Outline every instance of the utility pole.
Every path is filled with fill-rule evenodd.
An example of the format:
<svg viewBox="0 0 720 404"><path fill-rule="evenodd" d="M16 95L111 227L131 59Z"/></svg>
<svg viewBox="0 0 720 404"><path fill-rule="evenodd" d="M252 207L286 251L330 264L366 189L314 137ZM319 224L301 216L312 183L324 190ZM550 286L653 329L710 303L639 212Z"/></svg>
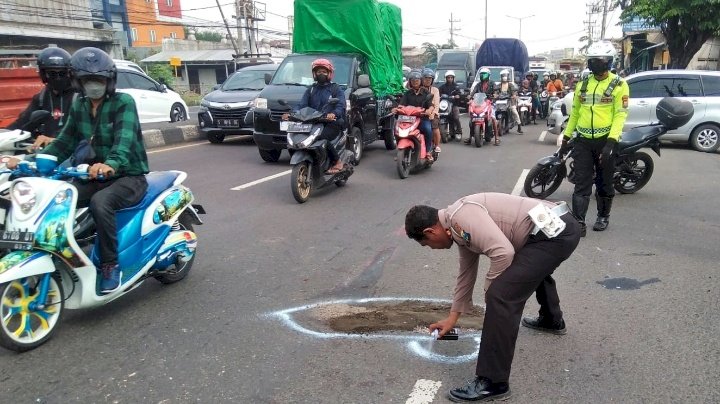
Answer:
<svg viewBox="0 0 720 404"><path fill-rule="evenodd" d="M454 28L454 23L458 23L462 20L457 20L453 19L453 15L451 12L450 21L449 19L450 25L450 43L453 48L455 44L454 39L454 33L457 29L458 32L460 29L458 28Z"/></svg>
<svg viewBox="0 0 720 404"><path fill-rule="evenodd" d="M242 30L242 26L241 22L243 18L243 5L242 7L243 0L235 0L235 14L234 18L236 19L236 25L238 41L239 46L234 46L236 50L236 54L239 58L239 55L244 52L243 34Z"/></svg>
<svg viewBox="0 0 720 404"><path fill-rule="evenodd" d="M485 20L484 35L484 39L487 39L488 20L488 0L485 0Z"/></svg>
<svg viewBox="0 0 720 404"><path fill-rule="evenodd" d="M220 5L219 0L216 0L217 5L226 28L232 44L236 54L240 52L240 50L237 45L232 35L226 19L225 19L223 11Z"/></svg>
<svg viewBox="0 0 720 404"><path fill-rule="evenodd" d="M609 0L604 0L603 6L602 23L601 30L601 34L600 38L601 40L605 39L606 24L606 20L608 11L608 6Z"/></svg>
<svg viewBox="0 0 720 404"><path fill-rule="evenodd" d="M522 40L522 21L525 19L530 18L536 16L534 15L530 15L523 17L516 17L508 15L506 15L507 17L518 20L519 22L519 35L518 39Z"/></svg>
<svg viewBox="0 0 720 404"><path fill-rule="evenodd" d="M287 17L288 21L289 42L290 48L291 53L292 51L293 43L294 23L294 16L291 15Z"/></svg>

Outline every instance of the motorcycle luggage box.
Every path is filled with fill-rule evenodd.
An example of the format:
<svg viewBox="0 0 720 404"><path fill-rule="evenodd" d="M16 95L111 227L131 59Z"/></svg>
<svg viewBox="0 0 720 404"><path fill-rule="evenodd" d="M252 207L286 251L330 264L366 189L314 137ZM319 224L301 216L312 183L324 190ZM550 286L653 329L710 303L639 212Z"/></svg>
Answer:
<svg viewBox="0 0 720 404"><path fill-rule="evenodd" d="M670 97L664 97L658 104L656 108L656 115L660 122L670 130L676 129L688 123L694 114L693 104L688 101Z"/></svg>

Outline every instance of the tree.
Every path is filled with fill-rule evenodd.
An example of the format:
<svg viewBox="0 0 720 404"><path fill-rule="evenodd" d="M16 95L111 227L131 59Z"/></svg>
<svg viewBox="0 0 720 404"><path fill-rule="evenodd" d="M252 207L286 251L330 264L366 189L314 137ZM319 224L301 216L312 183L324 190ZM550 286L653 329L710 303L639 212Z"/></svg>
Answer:
<svg viewBox="0 0 720 404"><path fill-rule="evenodd" d="M195 33L196 40L206 41L213 42L221 42L223 35L217 32L211 31L200 31Z"/></svg>
<svg viewBox="0 0 720 404"><path fill-rule="evenodd" d="M694 56L708 39L720 34L720 0L617 0L616 5L622 8L621 21L626 23L638 18L646 21L648 26L658 26L664 36L669 51L670 61L670 68L686 68Z"/></svg>
<svg viewBox="0 0 720 404"><path fill-rule="evenodd" d="M151 64L147 70L148 75L152 78L160 83L168 85L172 85L174 82L174 75L173 68L168 64L155 63Z"/></svg>
<svg viewBox="0 0 720 404"><path fill-rule="evenodd" d="M438 49L454 49L457 45L452 40L447 43L442 45L438 44L434 44L427 42L423 43L421 47L425 49L424 53L426 60L426 64L434 63L438 63Z"/></svg>

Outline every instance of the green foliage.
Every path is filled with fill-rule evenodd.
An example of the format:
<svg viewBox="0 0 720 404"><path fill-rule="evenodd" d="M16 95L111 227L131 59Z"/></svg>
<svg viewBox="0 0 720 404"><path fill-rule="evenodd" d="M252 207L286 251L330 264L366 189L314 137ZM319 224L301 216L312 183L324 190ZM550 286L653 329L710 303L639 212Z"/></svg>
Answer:
<svg viewBox="0 0 720 404"><path fill-rule="evenodd" d="M622 7L621 21L626 23L638 18L645 20L649 26L658 26L665 37L671 60L671 68L686 68L692 58L707 40L716 35L720 35L720 0L618 0L614 5Z"/></svg>
<svg viewBox="0 0 720 404"><path fill-rule="evenodd" d="M147 70L148 75L152 78L160 83L163 83L172 86L174 82L174 72L173 67L167 64L156 63L158 64L151 64Z"/></svg>
<svg viewBox="0 0 720 404"><path fill-rule="evenodd" d="M223 37L220 33L212 31L200 31L195 33L196 40L199 40L213 42L221 42L221 41Z"/></svg>
<svg viewBox="0 0 720 404"><path fill-rule="evenodd" d="M449 41L448 43L440 45L441 44L434 44L427 42L423 43L421 47L425 49L424 53L425 57L425 64L437 63L438 61L437 59L438 49L453 49L458 46L453 41Z"/></svg>

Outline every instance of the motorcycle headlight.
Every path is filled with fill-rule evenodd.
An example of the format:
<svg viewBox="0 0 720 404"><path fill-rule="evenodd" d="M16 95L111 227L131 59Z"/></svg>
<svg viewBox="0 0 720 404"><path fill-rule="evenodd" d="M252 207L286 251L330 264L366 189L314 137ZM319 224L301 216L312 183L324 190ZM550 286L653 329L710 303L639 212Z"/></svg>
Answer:
<svg viewBox="0 0 720 404"><path fill-rule="evenodd" d="M392 109L394 105L393 101L390 99L386 99L384 104L384 108L387 109Z"/></svg>
<svg viewBox="0 0 720 404"><path fill-rule="evenodd" d="M12 197L15 202L20 206L21 211L25 214L29 213L31 209L35 206L36 202L36 193L33 187L28 183L24 181L17 181L13 187L12 193Z"/></svg>
<svg viewBox="0 0 720 404"><path fill-rule="evenodd" d="M441 110L445 110L447 109L449 105L447 100L442 100L441 102L440 100L439 106Z"/></svg>
<svg viewBox="0 0 720 404"><path fill-rule="evenodd" d="M268 104L267 99L258 97L258 98L255 99L255 107L259 109L266 109L268 108Z"/></svg>

